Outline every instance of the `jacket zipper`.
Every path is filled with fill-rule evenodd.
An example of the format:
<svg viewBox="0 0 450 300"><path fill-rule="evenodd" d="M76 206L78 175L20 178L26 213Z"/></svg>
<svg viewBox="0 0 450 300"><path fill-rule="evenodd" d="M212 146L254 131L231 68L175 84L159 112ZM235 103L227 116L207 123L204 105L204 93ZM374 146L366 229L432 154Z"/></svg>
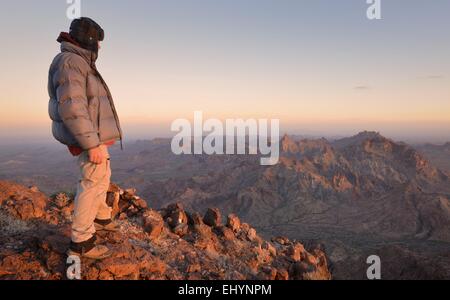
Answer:
<svg viewBox="0 0 450 300"><path fill-rule="evenodd" d="M94 70L96 74L99 78L107 92L110 105L113 111L113 114L116 122L116 126L119 132L121 148L122 151L123 149L123 135L120 123L116 109L113 100L112 95L110 91L108 86L100 73L97 69L95 65L91 65L92 69Z"/></svg>

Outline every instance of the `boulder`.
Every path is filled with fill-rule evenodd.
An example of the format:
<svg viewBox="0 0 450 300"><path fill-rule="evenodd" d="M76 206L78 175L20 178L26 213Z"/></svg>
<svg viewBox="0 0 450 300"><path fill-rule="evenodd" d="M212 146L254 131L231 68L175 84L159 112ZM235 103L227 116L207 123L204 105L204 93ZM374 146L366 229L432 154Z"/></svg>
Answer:
<svg viewBox="0 0 450 300"><path fill-rule="evenodd" d="M141 210L143 209L147 209L148 207L148 206L147 202L143 199L137 196L134 196L132 202L134 206Z"/></svg>
<svg viewBox="0 0 450 300"><path fill-rule="evenodd" d="M276 248L269 242L265 241L262 244L262 249L269 251L269 252L273 257L277 256L277 252Z"/></svg>
<svg viewBox="0 0 450 300"><path fill-rule="evenodd" d="M168 205L166 208L161 211L161 213L164 219L166 219L171 214L176 211L181 210L179 211L184 211L184 208L183 203L179 202L175 203L173 203Z"/></svg>
<svg viewBox="0 0 450 300"><path fill-rule="evenodd" d="M241 226L241 222L239 218L234 214L230 214L227 219L227 227L228 227L235 232L237 232L240 230Z"/></svg>
<svg viewBox="0 0 450 300"><path fill-rule="evenodd" d="M247 238L251 241L255 241L257 237L257 233L255 229L254 228L250 228L247 233Z"/></svg>
<svg viewBox="0 0 450 300"><path fill-rule="evenodd" d="M306 257L307 253L303 245L299 243L296 243L296 244L289 246L286 251L286 255L291 259L296 262L304 260Z"/></svg>
<svg viewBox="0 0 450 300"><path fill-rule="evenodd" d="M215 230L218 236L230 241L235 239L235 235L233 231L229 228L225 226L218 226L220 227L216 227Z"/></svg>
<svg viewBox="0 0 450 300"><path fill-rule="evenodd" d="M203 219L199 213L197 212L191 214L187 214L188 220L188 224L192 226L204 225L203 220Z"/></svg>
<svg viewBox="0 0 450 300"><path fill-rule="evenodd" d="M275 279L276 280L289 280L289 272L287 270L283 269L278 269L277 272Z"/></svg>
<svg viewBox="0 0 450 300"><path fill-rule="evenodd" d="M148 234L151 239L156 239L160 237L163 231L164 225L164 221L161 215L157 212L153 210L148 210L144 212L143 217L144 229Z"/></svg>
<svg viewBox="0 0 450 300"><path fill-rule="evenodd" d="M47 199L39 196L33 197L23 197L19 195L15 195L10 198L10 201L7 201L6 210L12 214L12 215L16 216L22 220L28 220L41 218L45 216L45 208L47 203Z"/></svg>
<svg viewBox="0 0 450 300"><path fill-rule="evenodd" d="M136 196L136 191L137 193L136 189L127 189L123 191L122 197L123 199L130 202L133 201L135 196Z"/></svg>
<svg viewBox="0 0 450 300"><path fill-rule="evenodd" d="M209 209L208 209L203 219L204 223L209 226L214 227L221 225L222 221L222 219L220 211L218 208L211 208Z"/></svg>
<svg viewBox="0 0 450 300"><path fill-rule="evenodd" d="M261 273L259 277L264 280L275 280L278 272L277 273L277 269L269 266L265 266L261 268Z"/></svg>
<svg viewBox="0 0 450 300"><path fill-rule="evenodd" d="M179 210L172 211L166 220L170 227L173 229L179 226L180 225L187 225L188 221L187 214L183 211L185 210L181 210L177 209Z"/></svg>
<svg viewBox="0 0 450 300"><path fill-rule="evenodd" d="M118 192L108 192L107 197L107 203L112 209L112 216L113 220L121 211L120 210L119 204L120 198L120 192L116 191Z"/></svg>
<svg viewBox="0 0 450 300"><path fill-rule="evenodd" d="M289 271L290 275L291 278L295 280L302 280L305 274L314 272L315 268L311 265L304 262L298 262L296 263L291 265L291 267Z"/></svg>
<svg viewBox="0 0 450 300"><path fill-rule="evenodd" d="M173 233L181 237L185 236L188 232L188 228L189 228L187 224L182 223L173 228Z"/></svg>
<svg viewBox="0 0 450 300"><path fill-rule="evenodd" d="M286 245L290 243L289 239L286 237L279 236L279 237L272 238L272 242L276 243L280 245Z"/></svg>

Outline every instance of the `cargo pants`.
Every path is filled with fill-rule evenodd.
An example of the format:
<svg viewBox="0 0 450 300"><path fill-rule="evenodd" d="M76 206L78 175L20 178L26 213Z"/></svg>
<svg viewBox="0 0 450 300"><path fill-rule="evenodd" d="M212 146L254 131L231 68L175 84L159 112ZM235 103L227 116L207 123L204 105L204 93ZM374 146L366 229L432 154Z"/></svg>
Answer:
<svg viewBox="0 0 450 300"><path fill-rule="evenodd" d="M107 220L111 219L111 213L112 209L106 204L107 194L110 184L111 174L110 157L107 146L102 145L101 148L107 159L101 164L95 164L90 162L88 152L84 151L78 158L78 162L81 172L81 176L77 188L77 193L75 198L72 228L72 241L75 243L82 243L92 238L96 232L94 224L95 219L103 220Z"/></svg>

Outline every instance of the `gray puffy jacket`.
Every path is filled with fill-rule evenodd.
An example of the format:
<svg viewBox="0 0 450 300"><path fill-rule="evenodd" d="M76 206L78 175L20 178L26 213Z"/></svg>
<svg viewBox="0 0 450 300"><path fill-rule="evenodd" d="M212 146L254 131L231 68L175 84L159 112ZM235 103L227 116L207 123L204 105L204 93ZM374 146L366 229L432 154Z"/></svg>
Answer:
<svg viewBox="0 0 450 300"><path fill-rule="evenodd" d="M49 105L49 115L53 122L52 131L55 138L60 142L69 146L78 146L85 150L91 149L110 141L122 139L122 132L111 94L108 87L94 65L98 55L93 52L86 50L68 42L61 42L61 53L57 55L50 66L48 88L50 98Z"/></svg>

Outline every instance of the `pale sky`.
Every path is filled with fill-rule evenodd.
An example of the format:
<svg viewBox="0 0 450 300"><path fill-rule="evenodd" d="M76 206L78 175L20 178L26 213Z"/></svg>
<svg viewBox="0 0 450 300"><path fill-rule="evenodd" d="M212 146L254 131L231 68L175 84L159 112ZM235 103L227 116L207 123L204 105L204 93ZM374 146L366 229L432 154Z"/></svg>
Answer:
<svg viewBox="0 0 450 300"><path fill-rule="evenodd" d="M92 17L105 29L106 35L97 65L111 88L127 138L148 138L170 135L170 123L177 118L192 118L194 111L202 110L207 118L280 118L283 131L294 134L349 135L365 130L376 130L391 138L427 140L434 142L450 141L450 0L382 0L382 20L371 21L366 18L366 0L134 0L128 1L82 0L82 15ZM47 77L49 64L60 49L56 39L60 31L67 31L70 23L66 16L66 0L36 0L2 1L0 11L1 61L0 84L0 138L51 138L48 111Z"/></svg>

